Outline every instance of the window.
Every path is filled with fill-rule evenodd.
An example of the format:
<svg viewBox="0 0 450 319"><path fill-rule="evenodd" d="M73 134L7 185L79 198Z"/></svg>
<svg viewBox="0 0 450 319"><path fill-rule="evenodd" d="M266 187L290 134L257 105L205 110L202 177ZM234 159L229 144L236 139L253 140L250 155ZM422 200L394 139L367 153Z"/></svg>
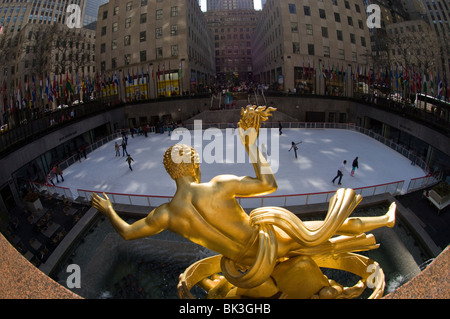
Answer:
<svg viewBox="0 0 450 319"><path fill-rule="evenodd" d="M292 43L293 49L293 54L300 54L300 43L298 42L294 42Z"/></svg>
<svg viewBox="0 0 450 319"><path fill-rule="evenodd" d="M155 38L158 39L162 37L162 28L160 27L158 28L156 28L155 31Z"/></svg>
<svg viewBox="0 0 450 319"><path fill-rule="evenodd" d="M112 24L112 32L117 32L118 30L118 22L116 22Z"/></svg>
<svg viewBox="0 0 450 319"><path fill-rule="evenodd" d="M105 43L102 43L100 46L100 53L105 53L106 49L106 47Z"/></svg>
<svg viewBox="0 0 450 319"><path fill-rule="evenodd" d="M156 9L156 20L161 20L163 17L163 11L162 9L158 9L157 11Z"/></svg>
<svg viewBox="0 0 450 319"><path fill-rule="evenodd" d="M147 54L145 53L148 53L144 50L145 51L140 51L140 62L143 62L147 61Z"/></svg>
<svg viewBox="0 0 450 319"><path fill-rule="evenodd" d="M117 68L117 58L112 58L111 61L111 68L113 69Z"/></svg>
<svg viewBox="0 0 450 319"><path fill-rule="evenodd" d="M128 54L124 55L124 64L127 65L131 64L131 54Z"/></svg>
<svg viewBox="0 0 450 319"><path fill-rule="evenodd" d="M296 14L296 8L295 4L289 4L289 13L292 14Z"/></svg>
<svg viewBox="0 0 450 319"><path fill-rule="evenodd" d="M353 20L351 16L346 17L348 18L348 24L349 26L353 26Z"/></svg>
<svg viewBox="0 0 450 319"><path fill-rule="evenodd" d="M143 24L147 22L147 15L148 14L144 13L140 15L140 23Z"/></svg>
<svg viewBox="0 0 450 319"><path fill-rule="evenodd" d="M107 35L106 34L106 26L105 26L101 28L101 36Z"/></svg>
<svg viewBox="0 0 450 319"><path fill-rule="evenodd" d="M313 35L313 28L312 24L306 24L306 33L309 35Z"/></svg>
<svg viewBox="0 0 450 319"><path fill-rule="evenodd" d="M323 27L321 28L322 30L322 37L327 38L328 38L328 31L327 27Z"/></svg>
<svg viewBox="0 0 450 319"><path fill-rule="evenodd" d="M156 57L158 58L162 58L163 56L163 51L162 47L158 47L157 49L156 47Z"/></svg>
<svg viewBox="0 0 450 319"><path fill-rule="evenodd" d="M172 45L171 48L171 56L176 57L174 56L178 56L178 45Z"/></svg>
<svg viewBox="0 0 450 319"><path fill-rule="evenodd" d="M319 9L319 14L320 18L325 19L326 19L326 13L324 9Z"/></svg>
<svg viewBox="0 0 450 319"><path fill-rule="evenodd" d="M356 42L355 38L355 34L352 34L351 32L350 36L350 40L352 44L355 44Z"/></svg>
<svg viewBox="0 0 450 319"><path fill-rule="evenodd" d="M117 7L114 7L113 11L113 15L115 16L119 14L119 6L115 6Z"/></svg>
<svg viewBox="0 0 450 319"><path fill-rule="evenodd" d="M309 16L311 15L310 8L309 6L304 6L304 12L305 16Z"/></svg>
<svg viewBox="0 0 450 319"><path fill-rule="evenodd" d="M346 59L345 58L345 53L344 49L338 49L338 58L342 60Z"/></svg>
<svg viewBox="0 0 450 319"><path fill-rule="evenodd" d="M366 41L365 37L361 37L361 45L364 47L366 47Z"/></svg>
<svg viewBox="0 0 450 319"><path fill-rule="evenodd" d="M296 33L298 33L298 24L295 22L291 22L291 32Z"/></svg>
<svg viewBox="0 0 450 319"><path fill-rule="evenodd" d="M132 9L132 1L131 1L127 3L126 6L126 11L131 11Z"/></svg>
<svg viewBox="0 0 450 319"><path fill-rule="evenodd" d="M126 35L124 38L124 46L128 46L131 45L131 37L130 35Z"/></svg>
<svg viewBox="0 0 450 319"><path fill-rule="evenodd" d="M108 11L103 11L103 17L102 15L104 21L105 20L106 20L108 16Z"/></svg>
<svg viewBox="0 0 450 319"><path fill-rule="evenodd" d="M131 24L131 18L126 18L125 21L125 29L130 28Z"/></svg>
<svg viewBox="0 0 450 319"><path fill-rule="evenodd" d="M141 33L140 31L140 42L145 42L146 40L146 31L142 31Z"/></svg>
<svg viewBox="0 0 450 319"><path fill-rule="evenodd" d="M178 26L176 25L171 25L171 36L176 36L178 33Z"/></svg>
<svg viewBox="0 0 450 319"><path fill-rule="evenodd" d="M171 8L171 17L175 17L178 16L178 7L176 6L172 7Z"/></svg>
<svg viewBox="0 0 450 319"><path fill-rule="evenodd" d="M337 30L337 40L338 40L342 41L343 39L343 35L342 30Z"/></svg>
<svg viewBox="0 0 450 319"><path fill-rule="evenodd" d="M141 0L141 6L146 6L148 4L148 0Z"/></svg>
<svg viewBox="0 0 450 319"><path fill-rule="evenodd" d="M113 50L117 49L117 40L112 40L111 43L111 50Z"/></svg>
<svg viewBox="0 0 450 319"><path fill-rule="evenodd" d="M313 55L315 54L314 51L315 51L314 48L314 44L308 44L308 53L309 55Z"/></svg>
<svg viewBox="0 0 450 319"><path fill-rule="evenodd" d="M323 53L324 57L330 57L330 47L328 46L323 46Z"/></svg>
<svg viewBox="0 0 450 319"><path fill-rule="evenodd" d="M341 22L340 15L340 14L335 12L334 15L336 23L337 22Z"/></svg>

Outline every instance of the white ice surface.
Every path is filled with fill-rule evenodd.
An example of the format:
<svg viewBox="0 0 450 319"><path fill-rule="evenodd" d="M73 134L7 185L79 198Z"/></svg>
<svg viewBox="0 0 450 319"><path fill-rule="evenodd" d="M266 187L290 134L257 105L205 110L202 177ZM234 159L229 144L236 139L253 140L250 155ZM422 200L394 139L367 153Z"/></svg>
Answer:
<svg viewBox="0 0 450 319"><path fill-rule="evenodd" d="M279 188L273 195L299 194L334 191L339 187L357 188L405 180L406 187L410 179L424 176L425 172L417 166L412 166L407 158L377 141L362 134L353 131L328 129L283 129L283 133L280 137L277 129L273 129L260 143L266 143ZM88 155L87 159L77 162L64 170L65 181L56 185L70 188L75 199L78 189L100 192L163 196L172 196L176 189L175 183L166 172L162 164L163 154L171 145L181 142L188 144L187 135L183 137L175 132L170 138L167 134L149 134L147 138L143 136L129 136L127 150L135 161L131 164L134 171L130 171L124 157L115 157L114 141L120 144L121 139L109 142ZM229 174L255 176L253 168L247 157L244 163L236 163L242 147L238 138L231 135L231 130L223 131L209 129L203 132L203 138L191 136L191 144L201 151L203 156L201 161L202 181L208 181L213 177L220 174ZM331 182L343 160L347 160L346 170L340 186ZM354 177L350 176L351 165L355 156L359 156L359 167ZM294 158L293 150L289 152L291 141L299 142L298 159Z"/></svg>

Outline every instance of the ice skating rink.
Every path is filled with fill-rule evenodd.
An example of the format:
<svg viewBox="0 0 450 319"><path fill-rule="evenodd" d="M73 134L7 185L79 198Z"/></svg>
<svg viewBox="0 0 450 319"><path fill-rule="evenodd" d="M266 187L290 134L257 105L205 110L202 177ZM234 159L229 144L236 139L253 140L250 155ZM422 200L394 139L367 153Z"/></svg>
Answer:
<svg viewBox="0 0 450 319"><path fill-rule="evenodd" d="M260 144L264 143L268 150L268 157L273 168L279 189L271 195L287 195L335 191L339 188L357 188L394 182L404 180L407 188L410 179L427 175L420 167L411 165L408 159L381 143L363 134L354 131L335 129L283 129L283 133L280 137L277 129L268 130L265 137L260 134ZM121 143L121 138L116 139L89 153L87 159L77 162L64 170L65 181L55 185L69 188L76 199L77 189L101 192L161 196L172 196L176 190L175 183L166 172L162 163L163 155L167 148L179 142L192 145L201 151L201 160L202 182L206 182L216 175L227 174L255 176L254 170L248 159L243 160L239 155L242 149L238 136L234 136L231 130L208 129L199 134L184 135L176 131L171 135L150 133L147 138L142 135L128 136L127 150L133 159L132 165L133 171L129 169L124 156L115 156L114 141ZM331 182L337 172L338 166L347 159L346 169L340 186ZM352 161L357 155L359 159L359 167L354 177L350 176ZM299 142L298 159L294 157L293 151L289 151L292 141Z"/></svg>

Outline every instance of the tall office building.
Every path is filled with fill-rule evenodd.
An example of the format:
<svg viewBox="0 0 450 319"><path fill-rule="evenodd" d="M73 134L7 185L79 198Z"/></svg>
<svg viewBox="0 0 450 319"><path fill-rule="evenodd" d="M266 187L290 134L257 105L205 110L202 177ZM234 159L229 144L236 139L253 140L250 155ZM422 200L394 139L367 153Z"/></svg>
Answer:
<svg viewBox="0 0 450 319"><path fill-rule="evenodd" d="M198 92L214 80L215 75L214 56L214 44L211 32L207 28L206 21L197 0L179 0L163 1L131 0L127 1L111 0L99 8L97 26L96 61L98 70L103 74L111 74L120 78L127 78L125 91L121 86L119 93L121 99L138 99L150 97L177 95L187 91Z"/></svg>
<svg viewBox="0 0 450 319"><path fill-rule="evenodd" d="M336 1L268 0L262 11L252 40L253 66L255 80L284 91L295 90L305 93L309 93L351 96L354 91L352 87L357 86L360 81L351 79L350 75L367 69L371 51L369 30L366 24L367 19L363 1L359 0Z"/></svg>
<svg viewBox="0 0 450 319"><path fill-rule="evenodd" d="M208 25L214 37L215 47L216 71L217 81L225 83L230 82L250 81L253 79L251 39L255 29L261 11L251 10L236 9L234 10L207 11L205 14Z"/></svg>
<svg viewBox="0 0 450 319"><path fill-rule="evenodd" d="M233 10L240 9L249 10L254 9L254 1L252 0L207 0L207 11L226 10Z"/></svg>

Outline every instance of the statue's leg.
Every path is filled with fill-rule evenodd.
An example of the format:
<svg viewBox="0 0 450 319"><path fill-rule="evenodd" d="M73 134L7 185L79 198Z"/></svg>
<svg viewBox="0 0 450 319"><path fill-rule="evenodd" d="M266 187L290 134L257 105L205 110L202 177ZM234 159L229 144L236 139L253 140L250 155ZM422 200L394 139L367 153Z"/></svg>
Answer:
<svg viewBox="0 0 450 319"><path fill-rule="evenodd" d="M361 217L349 218L346 220L344 222L338 230L336 234L345 235L356 235L368 232L374 229L386 226L387 227L393 227L395 224L395 214L396 206L395 202L390 205L388 212L384 216L369 217Z"/></svg>

